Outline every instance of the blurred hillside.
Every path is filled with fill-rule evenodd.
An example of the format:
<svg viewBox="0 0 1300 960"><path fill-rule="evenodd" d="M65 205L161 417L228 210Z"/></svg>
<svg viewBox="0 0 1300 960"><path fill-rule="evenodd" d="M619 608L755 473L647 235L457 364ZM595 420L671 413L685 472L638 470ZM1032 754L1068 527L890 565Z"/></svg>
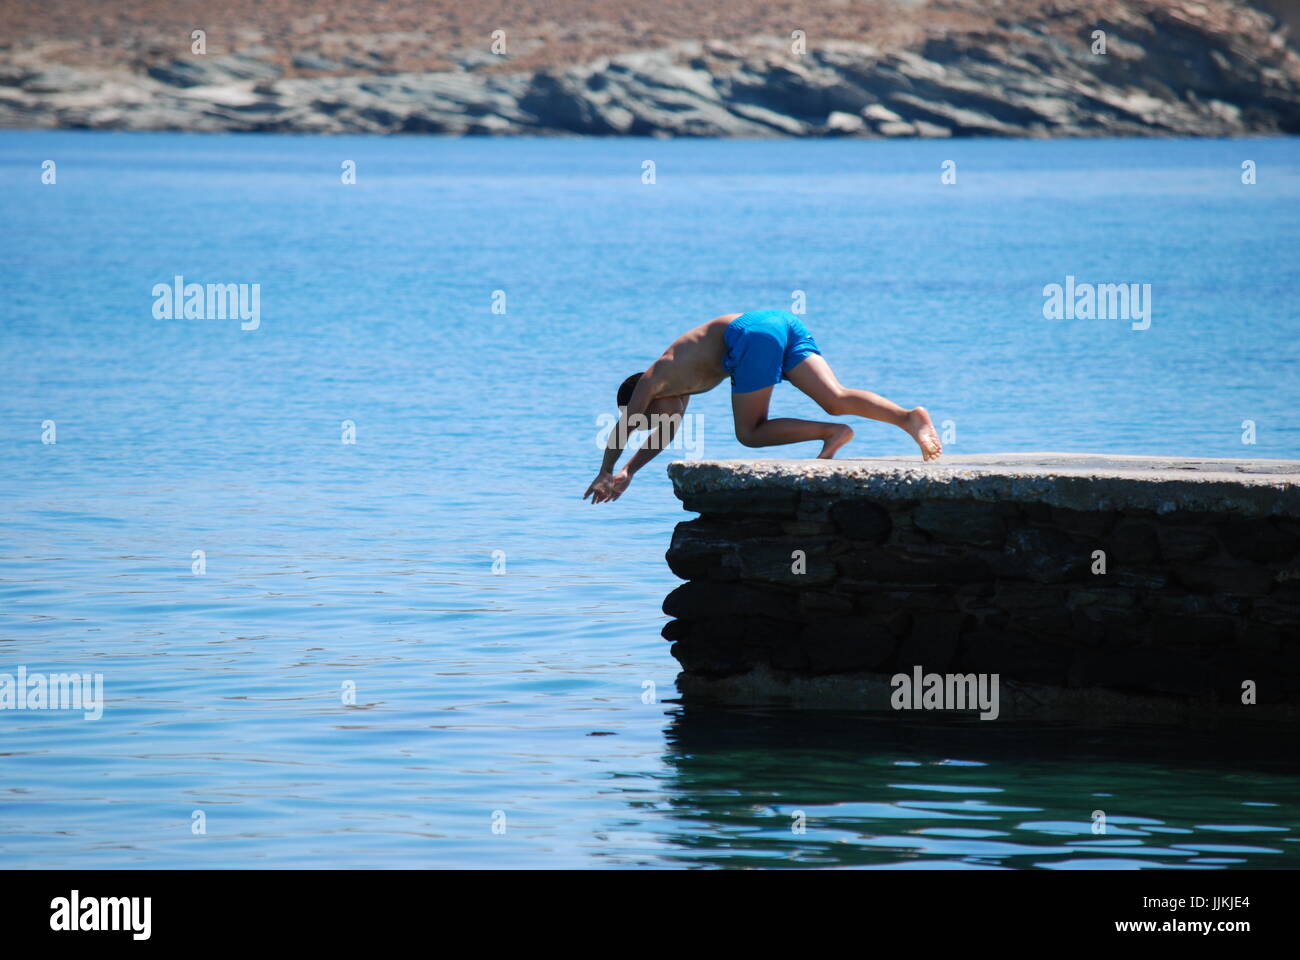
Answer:
<svg viewBox="0 0 1300 960"><path fill-rule="evenodd" d="M602 0L505 0L354 3L341 0L234 0L220 4L131 0L102 5L53 0L0 0L0 126L128 129L767 136L1052 136L1265 134L1300 130L1300 60L1279 21L1300 19L1299 5L1284 0L1176 2L1149 0L881 0L778 4L754 0L669 0L636 6ZM205 32L206 50L196 55L190 38L196 28ZM1105 32L1105 53L1094 47L1097 30Z"/></svg>

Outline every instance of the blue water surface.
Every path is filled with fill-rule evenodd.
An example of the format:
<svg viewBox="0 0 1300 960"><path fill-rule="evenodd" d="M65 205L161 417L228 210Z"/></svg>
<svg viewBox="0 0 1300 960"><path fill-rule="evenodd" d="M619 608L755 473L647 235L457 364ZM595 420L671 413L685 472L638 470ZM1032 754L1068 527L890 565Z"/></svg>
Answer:
<svg viewBox="0 0 1300 960"><path fill-rule="evenodd" d="M831 866L997 868L1300 866L1300 775L1290 743L1211 731L1095 730L682 707L659 606L676 582L662 559L674 524L685 518L658 461L612 506L579 499L599 464L598 433L616 387L685 329L719 314L797 305L839 378L950 420L951 453L1055 450L1300 459L1296 363L1300 356L1300 152L1295 141L672 141L310 137L0 131L0 670L101 672L107 703L99 720L68 712L0 710L0 863L6 867ZM1149 329L1118 319L1044 319L1044 287L1066 279L1152 285ZM153 287L186 282L259 284L261 320L155 318ZM733 439L726 388L693 401L693 446L673 456L756 457ZM846 456L914 454L901 431L864 422ZM787 384L775 391L775 413L818 417L813 404ZM775 452L811 457L809 444Z"/></svg>

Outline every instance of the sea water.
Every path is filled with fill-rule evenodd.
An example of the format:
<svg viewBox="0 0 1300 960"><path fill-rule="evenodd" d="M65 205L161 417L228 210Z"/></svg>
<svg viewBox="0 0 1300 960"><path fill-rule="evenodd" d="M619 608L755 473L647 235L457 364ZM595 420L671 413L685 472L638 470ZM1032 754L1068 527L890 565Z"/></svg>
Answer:
<svg viewBox="0 0 1300 960"><path fill-rule="evenodd" d="M676 583L662 556L682 512L662 469L672 457L813 456L816 444L756 452L735 442L726 387L692 400L689 441L646 468L616 504L583 503L618 385L687 328L717 315L770 306L798 311L841 380L932 411L951 453L1053 450L1226 457L1299 458L1300 152L1294 139L1219 141L707 141L309 137L0 132L0 674L69 672L102 679L102 712L0 708L0 862L6 867L682 866L1300 866L1300 776L1292 741L1257 732L1118 730L681 706L659 605ZM1106 310L1051 310L1051 285L1137 285L1147 323ZM863 422L844 456L915 454L901 431ZM784 384L773 395L774 415L820 416L812 402ZM236 310L209 309L208 285L234 285Z"/></svg>

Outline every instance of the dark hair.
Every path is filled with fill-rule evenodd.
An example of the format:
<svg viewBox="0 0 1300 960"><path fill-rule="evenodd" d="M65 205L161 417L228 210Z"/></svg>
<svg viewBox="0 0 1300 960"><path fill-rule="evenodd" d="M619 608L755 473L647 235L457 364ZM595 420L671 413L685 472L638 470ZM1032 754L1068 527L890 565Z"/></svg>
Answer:
<svg viewBox="0 0 1300 960"><path fill-rule="evenodd" d="M630 401L633 392L637 384L642 377L644 373L635 373L627 378L620 386L617 393L617 406L622 407L627 406Z"/></svg>

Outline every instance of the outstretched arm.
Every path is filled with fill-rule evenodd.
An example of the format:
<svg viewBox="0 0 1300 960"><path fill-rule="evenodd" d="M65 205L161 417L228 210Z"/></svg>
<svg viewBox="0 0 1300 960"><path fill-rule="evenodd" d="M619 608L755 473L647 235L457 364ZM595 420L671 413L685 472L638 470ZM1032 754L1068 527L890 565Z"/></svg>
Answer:
<svg viewBox="0 0 1300 960"><path fill-rule="evenodd" d="M648 436L621 471L613 475L603 498L599 500L593 498L593 502L603 502L615 500L625 491L633 475L664 449L670 445L681 421L681 412L657 414L657 420Z"/></svg>
<svg viewBox="0 0 1300 960"><path fill-rule="evenodd" d="M671 443L680 425L682 413L686 406L686 399L662 398L651 404L637 397L644 380L638 386L608 440L601 471L584 494L584 499L590 496L593 503L609 502L618 498L627 488L633 475ZM651 432L621 471L614 473L613 469L631 432L648 428ZM644 411L653 407L653 418L647 416Z"/></svg>

